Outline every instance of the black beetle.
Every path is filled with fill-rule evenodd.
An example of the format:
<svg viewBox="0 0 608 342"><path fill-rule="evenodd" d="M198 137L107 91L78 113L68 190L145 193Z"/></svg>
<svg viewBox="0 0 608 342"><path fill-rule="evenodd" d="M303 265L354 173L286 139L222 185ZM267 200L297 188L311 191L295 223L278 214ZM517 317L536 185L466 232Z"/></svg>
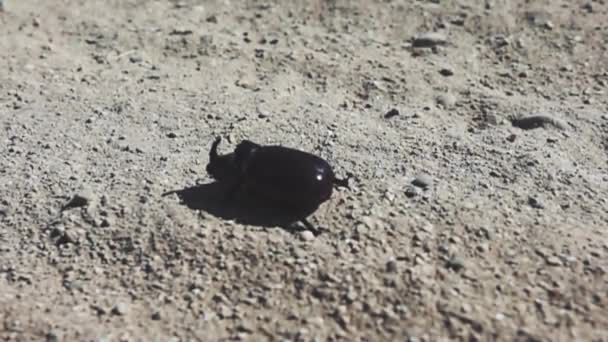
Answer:
<svg viewBox="0 0 608 342"><path fill-rule="evenodd" d="M334 186L349 188L350 173L345 179L337 178L328 162L318 156L302 151L278 145L260 145L248 140L241 141L236 147L233 153L222 155L218 155L217 149L222 137L217 137L213 143L209 155L209 162L206 167L207 173L217 181L229 184L229 189L224 200L231 200L239 191L244 190L279 205L284 208L301 214L298 218L307 228L316 233L317 231L305 218L316 210L320 205L331 197Z"/></svg>

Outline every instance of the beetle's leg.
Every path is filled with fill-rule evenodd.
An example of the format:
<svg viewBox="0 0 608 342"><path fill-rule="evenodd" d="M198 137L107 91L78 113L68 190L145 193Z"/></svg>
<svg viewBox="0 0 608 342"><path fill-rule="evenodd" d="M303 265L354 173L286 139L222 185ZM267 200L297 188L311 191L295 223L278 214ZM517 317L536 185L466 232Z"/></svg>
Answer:
<svg viewBox="0 0 608 342"><path fill-rule="evenodd" d="M336 186L340 187L344 187L350 189L349 180L353 176L351 173L347 173L347 177L342 179L335 177L334 178L333 182Z"/></svg>

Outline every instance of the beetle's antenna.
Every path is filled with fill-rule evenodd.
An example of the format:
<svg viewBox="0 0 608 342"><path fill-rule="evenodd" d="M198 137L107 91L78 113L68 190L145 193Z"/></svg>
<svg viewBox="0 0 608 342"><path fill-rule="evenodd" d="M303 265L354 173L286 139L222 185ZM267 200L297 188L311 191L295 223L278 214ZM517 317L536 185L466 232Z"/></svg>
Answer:
<svg viewBox="0 0 608 342"><path fill-rule="evenodd" d="M221 142L221 138L222 137L218 136L213 143L209 154L210 162L213 163L217 161L218 157L217 148L220 142Z"/></svg>

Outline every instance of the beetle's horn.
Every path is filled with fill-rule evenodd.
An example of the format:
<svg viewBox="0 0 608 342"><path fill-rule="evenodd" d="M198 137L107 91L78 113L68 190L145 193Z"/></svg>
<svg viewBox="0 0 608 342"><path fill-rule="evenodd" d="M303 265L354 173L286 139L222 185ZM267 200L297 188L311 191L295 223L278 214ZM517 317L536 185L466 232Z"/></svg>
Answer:
<svg viewBox="0 0 608 342"><path fill-rule="evenodd" d="M210 162L211 163L213 163L217 161L219 156L218 157L217 148L218 146L221 141L221 137L219 136L218 136L213 143L209 154Z"/></svg>

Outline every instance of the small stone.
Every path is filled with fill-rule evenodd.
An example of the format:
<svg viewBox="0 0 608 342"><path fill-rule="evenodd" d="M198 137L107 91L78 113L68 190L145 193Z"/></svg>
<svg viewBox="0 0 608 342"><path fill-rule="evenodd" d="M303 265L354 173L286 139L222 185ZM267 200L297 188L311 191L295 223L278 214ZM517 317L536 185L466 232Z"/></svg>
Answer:
<svg viewBox="0 0 608 342"><path fill-rule="evenodd" d="M184 36L185 35L189 35L193 34L193 31L189 29L183 28L174 28L170 33L170 35L180 35Z"/></svg>
<svg viewBox="0 0 608 342"><path fill-rule="evenodd" d="M549 253L549 251L544 248L537 248L533 251L535 251L535 253L541 257L545 258L548 257Z"/></svg>
<svg viewBox="0 0 608 342"><path fill-rule="evenodd" d="M453 235L449 237L448 241L451 243L455 244L459 244L461 243L461 239L457 236Z"/></svg>
<svg viewBox="0 0 608 342"><path fill-rule="evenodd" d="M542 203L538 198L530 196L528 199L528 204L532 207L536 209L544 209L544 205Z"/></svg>
<svg viewBox="0 0 608 342"><path fill-rule="evenodd" d="M427 221L420 227L420 230L428 234L432 234L434 231L434 225L431 223Z"/></svg>
<svg viewBox="0 0 608 342"><path fill-rule="evenodd" d="M64 226L59 226L52 229L50 233L50 237L54 240L56 245L58 246L66 244L75 243L77 242L78 238L77 234L70 230L66 230Z"/></svg>
<svg viewBox="0 0 608 342"><path fill-rule="evenodd" d="M91 305L91 309L93 309L99 317L100 316L105 315L107 313L106 309L101 306L94 304L95 305Z"/></svg>
<svg viewBox="0 0 608 342"><path fill-rule="evenodd" d="M130 62L135 64L140 63L143 61L143 57L139 55L133 55L135 56L130 56L129 59Z"/></svg>
<svg viewBox="0 0 608 342"><path fill-rule="evenodd" d="M299 236L303 241L311 241L315 239L315 235L309 230L305 230L300 233Z"/></svg>
<svg viewBox="0 0 608 342"><path fill-rule="evenodd" d="M387 119L391 118L400 114L398 110L394 108L390 110L383 116Z"/></svg>
<svg viewBox="0 0 608 342"><path fill-rule="evenodd" d="M445 77L451 76L455 75L454 74L453 70L448 68L443 68L438 72L443 76L447 76Z"/></svg>
<svg viewBox="0 0 608 342"><path fill-rule="evenodd" d="M458 271L464 268L465 266L464 261L460 258L456 256L452 256L448 261L446 265L447 267L456 271Z"/></svg>
<svg viewBox="0 0 608 342"><path fill-rule="evenodd" d="M427 189L432 186L433 181L430 175L426 174L420 174L412 181L412 185L419 187L423 189Z"/></svg>
<svg viewBox="0 0 608 342"><path fill-rule="evenodd" d="M218 21L216 16L214 15L212 15L206 18L206 20L207 22L212 23L217 23Z"/></svg>
<svg viewBox="0 0 608 342"><path fill-rule="evenodd" d="M545 28L551 30L554 28L554 24L550 21L546 21L544 25Z"/></svg>
<svg viewBox="0 0 608 342"><path fill-rule="evenodd" d="M558 257L554 256L550 256L545 259L546 263L550 266L561 266L562 264L561 260Z"/></svg>
<svg viewBox="0 0 608 342"><path fill-rule="evenodd" d="M319 327L323 327L325 324L323 317L319 316L314 316L314 317L307 319L306 319L308 323L314 326Z"/></svg>
<svg viewBox="0 0 608 342"><path fill-rule="evenodd" d="M511 41L510 37L500 34L491 37L491 41L494 47L497 48L502 48L510 45Z"/></svg>
<svg viewBox="0 0 608 342"><path fill-rule="evenodd" d="M577 262L577 258L573 256L565 256L564 259L563 259L566 264L571 265L575 265Z"/></svg>
<svg viewBox="0 0 608 342"><path fill-rule="evenodd" d="M51 331L46 334L46 342L57 342L59 341L59 337L58 336L54 331ZM1 1L0 3L1 5Z"/></svg>
<svg viewBox="0 0 608 342"><path fill-rule="evenodd" d="M586 12L592 13L594 11L593 4L591 2L587 2L581 6L582 9L588 11Z"/></svg>
<svg viewBox="0 0 608 342"><path fill-rule="evenodd" d="M391 258L386 264L386 271L390 273L393 273L397 271L397 263L395 259L393 258Z"/></svg>
<svg viewBox="0 0 608 342"><path fill-rule="evenodd" d="M127 311L128 313L128 308L127 304L123 303L116 303L112 308L111 313L115 315L122 316L126 315Z"/></svg>
<svg viewBox="0 0 608 342"><path fill-rule="evenodd" d="M239 332L246 333L250 334L254 332L254 326L251 322L244 320L246 321L242 321L236 328Z"/></svg>
<svg viewBox="0 0 608 342"><path fill-rule="evenodd" d="M412 198L420 194L421 190L418 187L414 186L407 186L404 192L404 193L408 198Z"/></svg>
<svg viewBox="0 0 608 342"><path fill-rule="evenodd" d="M482 237L488 240L492 240L492 237L493 233L489 229L485 227L481 227L477 232L478 237Z"/></svg>
<svg viewBox="0 0 608 342"><path fill-rule="evenodd" d="M511 122L513 126L526 130L539 128L540 127L545 127L550 125L561 130L566 130L567 128L566 123L560 119L556 118L551 115L547 114L536 114L534 115L530 115L522 116L511 119Z"/></svg>
<svg viewBox="0 0 608 342"><path fill-rule="evenodd" d="M436 97L435 100L438 105L443 107L444 109L448 109L453 107L456 103L457 102L455 96L449 93L444 93L446 94L441 94Z"/></svg>
<svg viewBox="0 0 608 342"><path fill-rule="evenodd" d="M234 312L233 311L231 308L225 305L222 305L219 311L219 316L223 319L228 319L232 317L233 317Z"/></svg>
<svg viewBox="0 0 608 342"><path fill-rule="evenodd" d="M161 315L159 311L156 311L152 313L151 318L153 320L159 320L161 319Z"/></svg>
<svg viewBox="0 0 608 342"><path fill-rule="evenodd" d="M62 209L62 211L65 210L78 207L82 207L86 206L91 202L91 198L89 194L85 193L76 193L70 200Z"/></svg>
<svg viewBox="0 0 608 342"><path fill-rule="evenodd" d="M167 137L172 139L177 137L177 134L173 132L171 132L167 134Z"/></svg>
<svg viewBox="0 0 608 342"><path fill-rule="evenodd" d="M413 39L412 46L415 47L434 47L434 46L446 44L447 40L445 35L441 33L437 32L428 32L420 34Z"/></svg>
<svg viewBox="0 0 608 342"><path fill-rule="evenodd" d="M74 244L78 242L78 235L72 230L66 230L59 238L56 242L59 245L68 244Z"/></svg>

